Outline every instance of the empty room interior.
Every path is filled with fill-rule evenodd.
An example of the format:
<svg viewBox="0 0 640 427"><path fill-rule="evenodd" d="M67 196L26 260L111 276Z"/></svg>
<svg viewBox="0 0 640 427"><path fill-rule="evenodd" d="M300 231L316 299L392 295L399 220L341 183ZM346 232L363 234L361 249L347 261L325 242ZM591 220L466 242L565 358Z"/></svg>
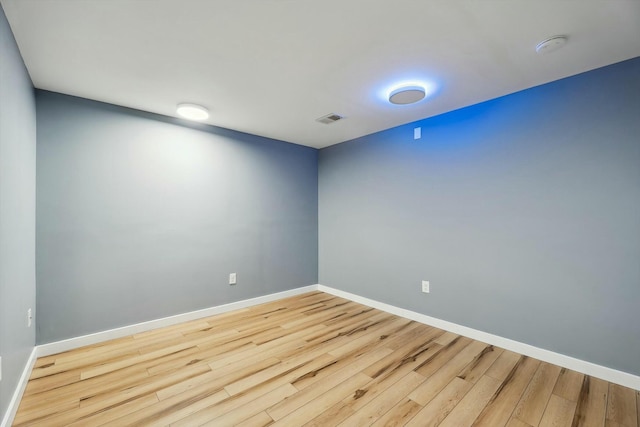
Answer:
<svg viewBox="0 0 640 427"><path fill-rule="evenodd" d="M215 0L0 0L0 426L377 426L640 427L640 2L636 0L389 1L377 0Z"/></svg>

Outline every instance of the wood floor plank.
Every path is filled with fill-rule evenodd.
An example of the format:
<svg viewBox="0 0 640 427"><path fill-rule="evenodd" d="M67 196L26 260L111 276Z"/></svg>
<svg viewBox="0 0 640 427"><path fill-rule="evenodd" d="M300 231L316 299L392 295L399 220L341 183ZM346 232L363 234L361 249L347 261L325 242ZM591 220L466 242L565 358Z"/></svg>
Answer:
<svg viewBox="0 0 640 427"><path fill-rule="evenodd" d="M323 323L324 329L311 334L305 337L310 346L320 346L331 345L336 341L341 342L341 345L346 343L366 333L371 327L380 326L380 321L385 320L383 321L387 322L393 319L385 313L379 313L374 310L359 310L355 314L331 322L331 324ZM331 349L338 347L336 346Z"/></svg>
<svg viewBox="0 0 640 427"><path fill-rule="evenodd" d="M192 332L186 334L180 333L180 336L167 339L157 339L143 346L139 346L139 354L145 354L166 348L167 346L184 343L189 343L195 346L201 343L225 343L236 339L242 336L238 331L232 329L213 332L215 331L204 329ZM200 338L206 338L203 340Z"/></svg>
<svg viewBox="0 0 640 427"><path fill-rule="evenodd" d="M409 321L405 319L397 318L394 316L385 316L385 318L374 324L366 328L366 333L354 339L350 340L344 345L336 349L331 350L329 353L339 357L349 353L356 349L373 347L381 340L388 338L391 333L407 324Z"/></svg>
<svg viewBox="0 0 640 427"><path fill-rule="evenodd" d="M123 360L127 360L131 357L139 354L136 348L129 348L124 351L110 351L107 349L104 354L84 357L75 361L65 362L64 363L55 361L54 362L33 370L30 377L32 379L51 377L61 373L69 373L73 371L80 372L85 368L93 367L97 365L109 363L115 363Z"/></svg>
<svg viewBox="0 0 640 427"><path fill-rule="evenodd" d="M224 388L232 395L240 393L256 385L269 380L273 377L288 373L295 370L299 367L311 361L311 358L304 354L303 356L285 361L278 365L267 369L261 372L228 385ZM390 352L388 349L379 349L362 354L364 355L348 367L352 369L357 369L353 366L361 368L367 366ZM325 380L323 380L315 384L317 388ZM275 418L271 411L268 411L269 415Z"/></svg>
<svg viewBox="0 0 640 427"><path fill-rule="evenodd" d="M607 406L609 384L605 381L587 376L585 376L583 380L572 425L572 427L601 427L605 425L605 421Z"/></svg>
<svg viewBox="0 0 640 427"><path fill-rule="evenodd" d="M519 420L534 426L538 426L553 390L561 369L560 367L542 362L524 393L515 410L513 417Z"/></svg>
<svg viewBox="0 0 640 427"><path fill-rule="evenodd" d="M272 391L260 396L242 407L236 408L218 417L211 420L203 425L212 427L229 425L234 426L278 403L295 394L298 390L290 384L286 383Z"/></svg>
<svg viewBox="0 0 640 427"><path fill-rule="evenodd" d="M307 313L306 316L294 316L291 320L281 323L280 326L285 329L304 328L314 324L323 323L328 320L335 319L340 314L344 314L349 311L358 309L358 304L348 301L335 303L325 306L311 314Z"/></svg>
<svg viewBox="0 0 640 427"><path fill-rule="evenodd" d="M162 426L231 425L258 426L384 426L417 425L516 427L563 426L580 427L639 427L640 394L635 391L448 332L318 291L115 339L37 359L14 421L15 426Z"/></svg>
<svg viewBox="0 0 640 427"><path fill-rule="evenodd" d="M415 367L419 365L441 346L430 341L416 346L416 342L408 343L361 371L373 379L373 380L326 411L314 421L313 425L325 425L329 423L336 424L353 415L378 396L384 393L389 389L397 390L401 385L400 381L408 379L406 377ZM415 373L414 377L424 379L422 375Z"/></svg>
<svg viewBox="0 0 640 427"><path fill-rule="evenodd" d="M303 331L313 332L319 330L314 328L319 325L325 325L321 322L327 318L333 318L333 312L326 316L321 316L317 315L315 319L304 319L304 322L292 326L286 327L280 323L274 326L278 326L269 332L259 332L251 336L251 340L258 345L266 343L275 339L285 337L288 335ZM335 312L339 312L336 308Z"/></svg>
<svg viewBox="0 0 640 427"><path fill-rule="evenodd" d="M138 426L145 425L167 425L180 420L201 410L212 406L229 398L229 396L224 389L212 387L203 387L191 392L173 396L131 413L124 417L114 420L113 425L120 427Z"/></svg>
<svg viewBox="0 0 640 427"><path fill-rule="evenodd" d="M231 357L257 347L255 343L239 340L213 347L208 346L204 349L199 346L195 353L189 353L176 358L166 359L159 359L154 362L149 364L146 371L151 375L157 375L167 373L173 370L178 369L195 364L208 364L218 359L223 358Z"/></svg>
<svg viewBox="0 0 640 427"><path fill-rule="evenodd" d="M512 418L506 425L506 427L534 427L529 424L519 420L516 418Z"/></svg>
<svg viewBox="0 0 640 427"><path fill-rule="evenodd" d="M316 417L303 425L306 427L322 427L330 424L334 425L354 414L354 410L348 405L343 404L345 398L321 413ZM356 396L361 394L358 390L350 396Z"/></svg>
<svg viewBox="0 0 640 427"><path fill-rule="evenodd" d="M111 423L120 418L125 417L134 412L142 408L148 407L158 402L157 396L154 394L148 394L138 399L132 400L104 411L96 412L84 418L78 419L77 421L67 424L66 427L96 426Z"/></svg>
<svg viewBox="0 0 640 427"><path fill-rule="evenodd" d="M226 385L234 382L238 379L246 377L254 373L262 371L270 366L264 366L248 365L250 366L240 367L237 371L224 375L227 371L216 372L217 379L206 381L196 387L177 394L173 393L172 401L179 401L178 405L183 406L179 399L187 398L192 402L199 399L202 396L208 396L208 390L219 388L222 389ZM307 364L279 378L260 385L256 390L261 390L266 393L286 383L290 383L292 379L298 377L308 370L313 370L326 363L326 359L331 357L327 355L319 358L314 358ZM231 405L231 410L238 405L242 405L243 400L248 393L245 392L238 395L236 400L229 399L224 405ZM185 416L175 417L173 414L163 415L162 420L169 422L180 420ZM206 405L202 406L199 402L191 404L191 408L198 407L197 411L206 409L221 401L217 400L211 405ZM258 396L257 391L252 389L250 392ZM274 358L276 364L281 362ZM193 415L188 412L187 415ZM213 407L211 410L216 411Z"/></svg>
<svg viewBox="0 0 640 427"><path fill-rule="evenodd" d="M371 380L371 378L360 372L358 372L330 390L318 396L312 401L307 403L273 423L272 426L277 427L282 427L301 426L313 419L339 401ZM275 419L269 410L266 412Z"/></svg>
<svg viewBox="0 0 640 427"><path fill-rule="evenodd" d="M144 362L152 360L167 360L193 354L198 351L197 347L191 343L182 343L148 353L131 357L113 362L107 363L81 371L81 379L87 379L102 375Z"/></svg>
<svg viewBox="0 0 640 427"><path fill-rule="evenodd" d="M160 328L158 328L142 332L132 335L133 341L127 340L126 342L130 345L141 342L148 339L156 340L158 337L163 338L172 335L181 334L182 332L204 328L208 326L206 319L198 319Z"/></svg>
<svg viewBox="0 0 640 427"><path fill-rule="evenodd" d="M385 346L391 349L396 350L410 344L416 345L418 343L432 341L442 335L444 331L424 325L417 322L409 322L406 329L401 332L403 333L397 333L387 339Z"/></svg>
<svg viewBox="0 0 640 427"><path fill-rule="evenodd" d="M390 353L391 350L383 348L364 354L352 363L331 375L315 383L313 387L308 387L302 390L295 395L283 402L273 406L266 411L275 421L279 420L317 398L321 395L331 390L358 372ZM361 378L365 377L369 379L364 384L372 380L369 376L362 374Z"/></svg>
<svg viewBox="0 0 640 427"><path fill-rule="evenodd" d="M446 331L442 336L436 340L436 343L445 346L449 344L453 341L460 338L460 335L457 334L452 332Z"/></svg>
<svg viewBox="0 0 640 427"><path fill-rule="evenodd" d="M61 372L48 376L36 378L31 377L25 389L24 397L26 397L62 387L80 381L80 370L73 370L68 372Z"/></svg>
<svg viewBox="0 0 640 427"><path fill-rule="evenodd" d="M34 407L27 410L19 409L14 419L13 424L15 426L32 425L36 425L39 423L47 422L54 417L60 414L67 413L79 407L79 401L73 400L65 402L58 402L54 405L46 405Z"/></svg>
<svg viewBox="0 0 640 427"><path fill-rule="evenodd" d="M487 376L482 376L466 395L462 399L440 425L444 427L470 426L482 411L486 405L500 386L501 382L493 377Z"/></svg>
<svg viewBox="0 0 640 427"><path fill-rule="evenodd" d="M431 376L419 387L408 396L421 405L425 405L439 393L453 378L479 355L489 345L477 341L473 341L463 349ZM420 374L420 369L416 371Z"/></svg>
<svg viewBox="0 0 640 427"><path fill-rule="evenodd" d="M300 316L311 308L322 308L326 307L321 303L317 303L310 306L305 306L294 309L290 308L265 315L260 316L256 316L255 321L246 321L246 319L242 319L231 325L241 333L246 333L250 335L261 334L264 330L274 326L281 327L283 323L287 323L295 319L299 319Z"/></svg>
<svg viewBox="0 0 640 427"><path fill-rule="evenodd" d="M26 410L33 406L41 406L45 401L49 405L55 406L63 400L71 398L75 399L79 402L92 396L97 392L107 392L111 390L123 388L134 385L143 379L149 377L148 373L144 369L140 370L133 367L125 372L121 375L116 376L96 377L89 380L81 381L78 374L76 382L70 383L62 387L51 388L38 393L23 397L21 407Z"/></svg>
<svg viewBox="0 0 640 427"><path fill-rule="evenodd" d="M259 384L238 394L232 395L230 397L215 404L202 409L197 412L172 423L171 425L189 427L195 425L200 425L224 414L230 411L247 404L262 395L282 386L282 381L267 381L267 382Z"/></svg>
<svg viewBox="0 0 640 427"><path fill-rule="evenodd" d="M55 408L55 406L73 404L79 406L80 402L80 398L78 396L56 393L47 398L34 398L32 394L29 399L22 399L20 406L21 411L27 414L33 410L38 408L49 407Z"/></svg>
<svg viewBox="0 0 640 427"><path fill-rule="evenodd" d="M326 355L333 355L333 349L337 351L341 356L334 355L334 359L318 369L310 371L299 377L294 379L292 383L300 390L309 386L347 365L364 354L377 348L381 348L385 347L383 338L378 336L383 330L374 330L367 332L361 330L357 332L352 336L359 336L368 332L370 340L360 341L361 346L353 346L350 334L340 334L312 344L299 355L293 358L282 358L283 362L293 362L302 358L306 360L317 357L327 351ZM384 325L376 325L379 329ZM393 327L393 325L388 325L385 327ZM344 352L346 347L349 352Z"/></svg>
<svg viewBox="0 0 640 427"><path fill-rule="evenodd" d="M488 346L467 365L457 376L462 379L471 383L474 384L478 381L501 354L504 350L490 345Z"/></svg>
<svg viewBox="0 0 640 427"><path fill-rule="evenodd" d="M109 401L113 399L119 399L128 394L131 394L136 392L141 393L150 391L154 392L168 386L192 377L197 376L210 371L209 367L205 365L194 365L175 371L163 376L153 376L143 377L134 383L124 383L116 382L116 386L92 390L90 394L82 398L80 402L81 407L94 405L96 403Z"/></svg>
<svg viewBox="0 0 640 427"><path fill-rule="evenodd" d="M363 372L374 379L372 384L368 385L368 391L372 386L389 381L393 382L402 377L411 370L415 370L441 350L442 346L436 344L426 336L418 342L410 342L403 346L395 349L384 344L384 348L392 350L386 357L364 369Z"/></svg>
<svg viewBox="0 0 640 427"><path fill-rule="evenodd" d="M174 331L167 331L163 334L161 329L156 335L143 338L136 340L131 337L127 339L122 338L111 341L109 345L102 343L88 346L68 352L58 354L53 356L55 359L55 368L61 367L65 370L72 366L75 368L90 366L107 362L108 360L123 356L140 352L145 346L160 342L167 343L182 338L182 333Z"/></svg>
<svg viewBox="0 0 640 427"><path fill-rule="evenodd" d="M318 332L306 338L310 344L326 343L332 340L337 340L346 336L350 337L359 335L365 333L368 327L377 323L383 319L389 319L387 313L380 313L373 309L367 309L363 308L343 317L323 322L327 330Z"/></svg>
<svg viewBox="0 0 640 427"><path fill-rule="evenodd" d="M203 369L199 367L173 373L171 376L159 378L155 381L142 383L126 389L104 393L97 391L94 397L87 403L83 405L81 401L80 407L72 411L66 411L47 418L47 422L51 422L51 425L67 425L105 411L110 410L118 406L126 404L132 401L145 402L148 395L155 395L155 391L165 386L179 381L182 379L197 375Z"/></svg>
<svg viewBox="0 0 640 427"><path fill-rule="evenodd" d="M423 407L409 398L405 398L395 405L371 425L375 427L390 427L403 426L413 418Z"/></svg>
<svg viewBox="0 0 640 427"><path fill-rule="evenodd" d="M71 351L63 352L43 357L43 361L55 362L56 360L60 360L64 361L67 358L75 359L76 358L81 358L93 352L93 354L99 354L103 351L111 351L122 347L131 345L134 341L133 336L127 336L118 338L109 341L92 344L78 348ZM169 336L169 333L165 334Z"/></svg>
<svg viewBox="0 0 640 427"><path fill-rule="evenodd" d="M239 364L233 372L229 372L227 369L209 372L193 379L198 381L194 384L189 384L190 380L175 385L156 392L161 400L167 399L174 410L180 409L185 415L174 417L165 413L162 418L171 423L192 414L181 410L186 403L199 410L205 409L221 401L217 399L210 404L202 406L200 400L207 399L215 392L222 390L226 396L230 397L223 387L238 380L247 377L282 362L277 359L271 358L259 363L246 365ZM303 374L308 369L313 370L325 363L328 356L313 359L310 363L275 380L271 380L269 385L261 388L266 393L282 385Z"/></svg>
<svg viewBox="0 0 640 427"><path fill-rule="evenodd" d="M236 424L236 427L265 427L273 423L272 418L264 411L263 411L243 421Z"/></svg>
<svg viewBox="0 0 640 427"><path fill-rule="evenodd" d="M54 355L43 356L37 359L34 363L33 369L39 368L43 366L44 365L48 365L55 362L55 358L59 355L58 354L54 354ZM130 336L129 339L131 339Z"/></svg>
<svg viewBox="0 0 640 427"><path fill-rule="evenodd" d="M398 348L394 343L390 347L389 343L385 343L384 347L394 350L389 355L365 369L364 373L375 379L392 375L396 370L416 369L428 360L429 360L442 349L442 345L434 343L434 339L438 337L437 333L433 334L428 332L422 336L417 340L410 341ZM402 375L407 372L403 372Z"/></svg>
<svg viewBox="0 0 640 427"><path fill-rule="evenodd" d="M228 355L225 353L212 358L203 359L212 370L225 369L230 365L236 364L239 362L247 364L256 362L267 357L276 357L280 354L290 352L304 347L305 341L302 339L296 339L296 337L291 337L294 339L286 340L276 340L261 346L248 347Z"/></svg>
<svg viewBox="0 0 640 427"><path fill-rule="evenodd" d="M394 330L390 333L380 337L381 340L384 340L385 346L394 350L397 346L401 346L405 340L405 338L410 336L415 327L417 322L406 319L402 319L405 320L398 328Z"/></svg>
<svg viewBox="0 0 640 427"><path fill-rule="evenodd" d="M609 384L609 390L606 417L606 421L612 421L626 427L636 427L638 423L638 418L636 404L636 394L634 390L615 384Z"/></svg>
<svg viewBox="0 0 640 427"><path fill-rule="evenodd" d="M523 356L519 356L519 360L501 382L500 387L496 391L483 410L472 425L475 427L488 427L503 426L507 423L526 388L540 365L540 361Z"/></svg>
<svg viewBox="0 0 640 427"><path fill-rule="evenodd" d="M156 394L161 401L172 397L176 395L183 395L188 392L188 394L198 393L202 387L209 389L222 389L225 385L254 374L280 363L279 359L273 358L269 358L256 363L248 365L240 364L233 369L217 370L211 370L196 376L190 377L184 380L158 390Z"/></svg>
<svg viewBox="0 0 640 427"><path fill-rule="evenodd" d="M415 371L428 378L470 344L474 341L465 337L458 337L444 345L434 354L417 368ZM433 342L440 343L439 339Z"/></svg>
<svg viewBox="0 0 640 427"><path fill-rule="evenodd" d="M575 371L564 368L562 368L553 392L553 394L568 400L575 402L577 402L580 394L580 392L585 375Z"/></svg>
<svg viewBox="0 0 640 427"><path fill-rule="evenodd" d="M454 408L458 404L471 388L473 384L457 377L455 377L442 391L418 412L415 415L406 425L418 427L431 427L438 426L449 414Z"/></svg>
<svg viewBox="0 0 640 427"><path fill-rule="evenodd" d="M365 319L380 315L381 313L373 308L360 305L360 306L344 312L344 316L335 317L329 320L324 321L323 324L329 327L333 326L336 324L354 324L359 321Z"/></svg>
<svg viewBox="0 0 640 427"><path fill-rule="evenodd" d="M496 360L486 372L486 374L492 377L500 380L504 380L512 371L514 367L520 360L522 356L519 354L506 350L496 359Z"/></svg>
<svg viewBox="0 0 640 427"><path fill-rule="evenodd" d="M552 394L550 398L540 423L538 427L571 427L576 407L576 402L564 398L554 394Z"/></svg>
<svg viewBox="0 0 640 427"><path fill-rule="evenodd" d="M353 413L341 422L341 418L335 418L329 417L323 420L318 418L317 427L333 423L343 427L365 425L369 425L377 420L395 405L405 398L405 396L426 380L423 376L415 372L409 372L390 387L386 388L367 403L360 406L359 404L366 401L357 401L358 397L366 387L362 387L354 393L354 404L349 407Z"/></svg>
<svg viewBox="0 0 640 427"><path fill-rule="evenodd" d="M605 427L625 427L624 425L615 421L608 419L606 419L605 422Z"/></svg>
<svg viewBox="0 0 640 427"><path fill-rule="evenodd" d="M637 412L636 416L638 421L638 427L640 427L640 390L638 391L636 391L636 408Z"/></svg>

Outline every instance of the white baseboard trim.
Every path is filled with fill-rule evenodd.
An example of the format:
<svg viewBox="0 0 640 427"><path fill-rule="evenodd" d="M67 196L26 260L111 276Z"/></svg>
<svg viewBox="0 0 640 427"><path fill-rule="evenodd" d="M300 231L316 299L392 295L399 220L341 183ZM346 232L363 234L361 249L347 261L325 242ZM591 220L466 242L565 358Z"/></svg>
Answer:
<svg viewBox="0 0 640 427"><path fill-rule="evenodd" d="M180 323L207 317L260 304L277 300L300 294L317 290L318 285L307 286L239 301L158 319L77 337L50 343L38 345L36 348L38 357L46 356L78 348L159 328L174 325Z"/></svg>
<svg viewBox="0 0 640 427"><path fill-rule="evenodd" d="M26 387L34 365L37 359L37 348L34 347L27 362L11 399L5 415L0 423L0 427L8 427L12 424L20 403L21 399Z"/></svg>
<svg viewBox="0 0 640 427"><path fill-rule="evenodd" d="M637 390L640 390L640 376L620 371L568 356L488 333L405 309L394 306L354 294L322 285L317 285L318 290L399 316L461 335L543 361Z"/></svg>

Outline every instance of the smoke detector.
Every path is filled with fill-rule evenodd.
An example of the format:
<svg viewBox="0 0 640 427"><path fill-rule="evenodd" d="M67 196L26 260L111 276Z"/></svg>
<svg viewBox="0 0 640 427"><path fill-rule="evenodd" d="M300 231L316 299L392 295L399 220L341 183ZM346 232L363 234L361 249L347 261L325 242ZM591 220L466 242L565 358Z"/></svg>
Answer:
<svg viewBox="0 0 640 427"><path fill-rule="evenodd" d="M541 42L536 45L536 52L539 54L546 54L555 51L559 49L567 43L568 37L564 35L560 35L558 36L554 36L545 40Z"/></svg>
<svg viewBox="0 0 640 427"><path fill-rule="evenodd" d="M317 121L324 124L331 124L336 122L345 118L346 117L333 113L329 114L316 119L316 121Z"/></svg>

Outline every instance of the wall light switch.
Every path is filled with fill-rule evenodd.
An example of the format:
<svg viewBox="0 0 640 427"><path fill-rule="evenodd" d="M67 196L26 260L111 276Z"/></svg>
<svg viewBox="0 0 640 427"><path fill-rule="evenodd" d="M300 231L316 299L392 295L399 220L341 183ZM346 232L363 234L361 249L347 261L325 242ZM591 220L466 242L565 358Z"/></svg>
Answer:
<svg viewBox="0 0 640 427"><path fill-rule="evenodd" d="M27 327L31 327L32 325L33 316L32 315L32 310L33 309L29 308L27 314Z"/></svg>
<svg viewBox="0 0 640 427"><path fill-rule="evenodd" d="M236 273L233 273L229 274L229 284L231 285L235 285L237 282L237 278Z"/></svg>
<svg viewBox="0 0 640 427"><path fill-rule="evenodd" d="M418 127L414 128L414 139L420 139L421 137L421 127Z"/></svg>

